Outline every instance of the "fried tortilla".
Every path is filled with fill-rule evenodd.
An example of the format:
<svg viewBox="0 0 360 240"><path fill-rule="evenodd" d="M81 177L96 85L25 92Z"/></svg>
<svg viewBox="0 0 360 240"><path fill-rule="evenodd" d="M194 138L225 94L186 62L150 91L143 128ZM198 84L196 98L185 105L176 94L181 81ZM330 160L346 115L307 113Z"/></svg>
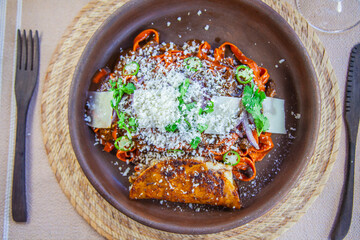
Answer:
<svg viewBox="0 0 360 240"><path fill-rule="evenodd" d="M152 166L144 170L134 181L130 191L130 199L154 199L165 200L173 202L192 203L215 205L238 209L242 206L233 177L231 167L220 163L205 162L200 160L188 159L177 160L165 160L157 162Z"/></svg>

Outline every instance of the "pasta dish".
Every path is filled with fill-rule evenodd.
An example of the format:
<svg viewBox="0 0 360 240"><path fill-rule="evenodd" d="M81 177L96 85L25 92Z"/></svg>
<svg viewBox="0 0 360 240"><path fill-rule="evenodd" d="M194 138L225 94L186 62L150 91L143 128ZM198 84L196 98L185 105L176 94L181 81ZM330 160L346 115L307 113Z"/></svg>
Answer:
<svg viewBox="0 0 360 240"><path fill-rule="evenodd" d="M118 159L132 166L129 180L131 184L129 196L133 199L160 199L175 202L208 204L224 206L230 208L241 208L241 202L236 185L236 181L252 181L256 176L256 162L261 161L274 146L269 131L269 120L264 114L262 104L265 98L275 96L274 82L270 80L267 70L249 58L234 44L227 42L214 49L206 41L192 40L186 42L181 46L171 43L160 43L159 34L155 29L147 29L140 33L134 40L132 49L122 50L114 69L102 68L94 76L89 90L89 99L85 107L86 111L85 120L95 133L96 142L102 145L104 151L115 154Z"/></svg>

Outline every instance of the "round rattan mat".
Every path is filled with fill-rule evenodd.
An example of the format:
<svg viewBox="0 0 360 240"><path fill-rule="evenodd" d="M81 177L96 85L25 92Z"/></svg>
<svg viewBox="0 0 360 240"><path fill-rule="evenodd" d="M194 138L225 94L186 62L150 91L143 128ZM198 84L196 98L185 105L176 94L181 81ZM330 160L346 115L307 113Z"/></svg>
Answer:
<svg viewBox="0 0 360 240"><path fill-rule="evenodd" d="M97 231L106 238L127 239L190 239L196 237L202 239L236 239L240 237L244 239L272 239L280 235L294 224L307 210L322 190L328 179L338 151L341 126L341 107L337 82L331 64L322 44L315 33L299 13L288 4L277 0L262 0L287 20L301 39L311 58L318 78L321 94L321 122L319 135L313 156L300 179L284 199L265 215L235 229L215 234L195 236L175 234L157 230L143 225L129 218L110 205L92 186L82 171L72 147L69 133L68 118L68 105L70 86L77 63L88 41L101 24L111 14L128 1L108 0L106 1L94 1L85 6L67 30L57 48L47 71L43 92L41 113L44 142L50 164L62 189L80 215Z"/></svg>

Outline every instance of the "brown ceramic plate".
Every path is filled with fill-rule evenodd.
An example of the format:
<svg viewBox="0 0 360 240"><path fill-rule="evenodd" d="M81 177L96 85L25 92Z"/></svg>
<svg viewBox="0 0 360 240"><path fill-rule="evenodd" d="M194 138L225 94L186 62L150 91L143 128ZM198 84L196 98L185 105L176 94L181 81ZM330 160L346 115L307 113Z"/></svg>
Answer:
<svg viewBox="0 0 360 240"><path fill-rule="evenodd" d="M107 19L91 38L79 61L71 87L69 107L69 122L72 144L81 167L91 183L104 198L116 208L131 218L150 227L172 232L191 234L201 234L218 232L240 226L264 214L277 204L290 190L301 174L312 154L317 137L320 118L320 100L317 82L311 62L304 47L293 30L281 16L259 0L182 0L141 0L128 2ZM245 207L240 210L232 210L215 207L206 207L198 205L190 207L184 204L163 203L153 200L129 200L129 180L119 171L118 167L127 168L122 163L117 164L116 156L103 152L101 146L94 146L94 136L90 128L86 126L83 119L85 102L91 79L96 70L105 66L113 67L120 48L131 48L134 37L146 28L155 28L160 32L160 42L172 42L180 44L190 39L206 40L214 48L226 41L234 43L249 57L268 69L271 78L276 82L278 97L285 99L287 135L272 135L276 148L261 162L257 163L257 176L254 181L240 184L240 194ZM300 119L295 118L296 113L301 115ZM172 23L168 28L167 22ZM207 24L209 29L205 30Z"/></svg>

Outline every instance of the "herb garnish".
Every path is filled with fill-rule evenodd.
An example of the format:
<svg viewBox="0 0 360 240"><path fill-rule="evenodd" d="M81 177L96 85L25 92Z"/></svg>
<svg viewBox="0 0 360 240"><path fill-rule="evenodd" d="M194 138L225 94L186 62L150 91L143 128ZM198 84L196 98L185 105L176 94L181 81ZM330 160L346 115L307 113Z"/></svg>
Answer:
<svg viewBox="0 0 360 240"><path fill-rule="evenodd" d="M175 132L178 128L178 124L180 123L181 119L180 119L175 122L175 123L167 125L165 128L166 131L169 132Z"/></svg>
<svg viewBox="0 0 360 240"><path fill-rule="evenodd" d="M187 77L184 82L180 84L179 89L180 95L178 98L179 103L178 108L181 113L183 113L184 109L186 109L191 110L192 106L192 104L194 104L194 108L196 103L185 104L185 103L183 99L188 89L190 84L190 81ZM174 132L178 129L178 125L181 121L181 119L180 119L175 122L175 123L167 125L165 128L166 131L170 132ZM191 127L190 123L186 120L186 114L184 115L185 119L185 121L188 125L190 129Z"/></svg>
<svg viewBox="0 0 360 240"><path fill-rule="evenodd" d="M208 128L208 124L205 124L201 125L203 124L198 124L197 130L201 133L202 133Z"/></svg>
<svg viewBox="0 0 360 240"><path fill-rule="evenodd" d="M190 141L191 148L196 149L197 148L199 143L201 142L201 138L199 137L195 137L197 138L192 139L191 143Z"/></svg>
<svg viewBox="0 0 360 240"><path fill-rule="evenodd" d="M184 83L181 83L179 87L179 91L181 95L180 97L183 98L185 95L188 89L190 84L190 80L187 78L186 78Z"/></svg>
<svg viewBox="0 0 360 240"><path fill-rule="evenodd" d="M131 133L131 132L135 132L137 127L137 122L135 118L131 117L129 117L123 112L120 113L118 107L121 100L124 94L133 94L136 89L135 85L133 83L123 84L122 85L122 80L120 77L117 82L115 81L110 80L111 90L113 93L113 98L111 102L111 107L116 111L118 119L119 119L118 123L118 127L127 131L127 135L130 140L132 138Z"/></svg>
<svg viewBox="0 0 360 240"><path fill-rule="evenodd" d="M247 85L244 88L243 96L242 98L242 102L247 112L251 114L254 120L254 122L256 126L258 135L262 134L261 133L266 131L269 127L269 121L261 112L262 108L262 104L263 100L267 97L263 91L259 92L259 90L254 90L254 85L253 83L251 87Z"/></svg>
<svg viewBox="0 0 360 240"><path fill-rule="evenodd" d="M212 101L210 101L204 109L200 108L199 111L199 115L201 115L205 113L208 113L206 114L213 112L214 110L214 102Z"/></svg>
<svg viewBox="0 0 360 240"><path fill-rule="evenodd" d="M178 126L181 122L183 120L187 125L188 129L192 128L191 124L187 118L187 114L186 111L190 111L194 108L196 107L197 102L185 103L184 99L183 99L188 90L188 89L190 85L190 81L187 77L184 82L180 84L179 89L180 95L178 98L179 103L178 108L179 110L182 114L182 118L178 119L175 123L167 125L164 129L168 132L174 132L178 130ZM190 141L191 148L196 149L201 141L201 137L197 137L193 139ZM205 109L199 109L202 111L199 115L203 112L208 113L213 112L214 103L211 101ZM206 124L202 125L198 124L197 130L201 133L205 131L208 127L208 125Z"/></svg>

